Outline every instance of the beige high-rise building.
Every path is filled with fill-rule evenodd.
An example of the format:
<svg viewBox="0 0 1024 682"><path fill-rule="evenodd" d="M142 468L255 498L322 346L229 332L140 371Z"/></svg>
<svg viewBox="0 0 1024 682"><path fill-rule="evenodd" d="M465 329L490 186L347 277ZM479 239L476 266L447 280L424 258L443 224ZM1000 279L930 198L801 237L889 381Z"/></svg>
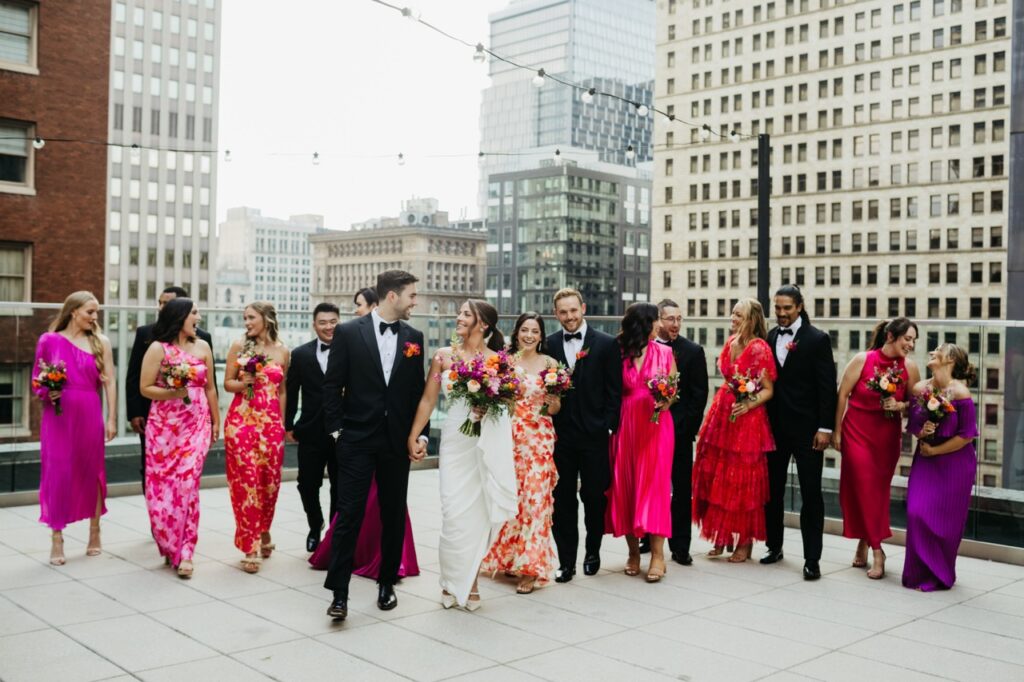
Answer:
<svg viewBox="0 0 1024 682"><path fill-rule="evenodd" d="M730 143L728 133L735 129L746 135L772 135L771 289L789 282L803 287L811 317L863 319L863 325L834 325L833 339L840 364L867 344L862 330L873 320L900 315L924 319L1001 319L1004 314L1008 193L1010 5L1003 0L861 0L786 0L743 2L735 0L659 0L656 107L712 130L706 142L697 128L659 120L656 131L652 261L653 297L676 297L689 317L726 317L735 299L756 295L757 157L755 136ZM981 366L980 484L1000 486L1002 379L1002 334L992 330L956 330L932 324L923 326L921 344L933 345L951 338L964 346Z"/></svg>

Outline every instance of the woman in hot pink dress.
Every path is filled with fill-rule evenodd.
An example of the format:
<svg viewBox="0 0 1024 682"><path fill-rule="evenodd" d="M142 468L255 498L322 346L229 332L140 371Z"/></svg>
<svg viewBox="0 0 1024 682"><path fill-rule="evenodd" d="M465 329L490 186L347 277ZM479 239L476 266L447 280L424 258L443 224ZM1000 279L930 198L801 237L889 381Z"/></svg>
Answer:
<svg viewBox="0 0 1024 682"><path fill-rule="evenodd" d="M629 555L625 569L626 575L638 575L640 562L639 539L650 534L651 559L646 578L647 582L658 582L665 574L664 539L672 534L671 503L671 477L674 446L674 425L666 402L656 403L646 384L652 377L676 373L675 359L670 347L654 342L659 316L658 306L648 303L633 303L627 309L617 338L622 354L623 388L619 428L610 441L611 484L606 494L608 501L605 522L606 531L617 537L626 536ZM657 424L651 421L656 408L661 410Z"/></svg>
<svg viewBox="0 0 1024 682"><path fill-rule="evenodd" d="M288 349L278 340L278 323L274 306L265 302L253 302L245 308L244 319L246 334L244 338L233 343L228 354L224 383L225 390L236 394L229 408L224 428L226 473L236 524L235 545L246 555L240 563L246 573L258 573L261 560L269 558L276 547L271 541L270 531L280 486L284 447L285 382L290 356Z"/></svg>
<svg viewBox="0 0 1024 682"><path fill-rule="evenodd" d="M725 382L738 376L760 381L762 388L750 399L739 401L726 382L718 389L700 432L693 472L693 519L701 528L701 535L715 544L708 556L715 557L723 554L725 546L734 544L736 550L729 558L729 562L740 563L749 559L753 542L766 538L764 507L769 495L765 453L776 449L764 406L773 396L773 384L777 377L774 355L765 339L768 334L761 304L752 298L739 301L732 311L732 333L719 356L718 365Z"/></svg>
<svg viewBox="0 0 1024 682"><path fill-rule="evenodd" d="M145 495L153 536L160 552L181 578L189 579L193 572L193 558L198 535L200 480L205 459L211 443L219 438L220 422L216 388L209 379L213 374L213 353L205 341L196 337L196 328L200 320L198 309L190 298L176 298L163 305L153 331L153 340L145 354L140 375L140 393L152 401L146 423L146 448ZM181 378L183 386L170 386L165 375L168 367L177 367L191 376Z"/></svg>
<svg viewBox="0 0 1024 682"><path fill-rule="evenodd" d="M106 492L104 439L111 440L116 434L116 397L115 372L109 340L101 333L97 320L99 305L92 293L81 290L68 296L50 330L40 337L35 354L33 390L43 402L40 438L40 521L52 529L51 565L65 564L62 531L66 525L87 518L91 519L86 555L95 556L101 553L99 518L106 511L104 503ZM34 381L40 375L42 362L48 365L63 363L67 379L61 390L50 390ZM105 426L101 393L105 393L108 413Z"/></svg>
<svg viewBox="0 0 1024 682"><path fill-rule="evenodd" d="M903 415L908 409L908 386L913 387L920 379L918 367L908 356L913 351L918 334L917 325L905 317L876 325L870 350L854 356L844 371L839 388L833 445L841 453L840 504L843 515L843 536L859 540L852 566L860 568L867 567L867 547L873 550L873 562L867 576L878 580L884 576L885 555L880 543L892 535L889 523L891 481L900 456ZM894 389L883 401L881 394L867 387L867 382L876 376L876 371L881 374L890 373L900 378Z"/></svg>

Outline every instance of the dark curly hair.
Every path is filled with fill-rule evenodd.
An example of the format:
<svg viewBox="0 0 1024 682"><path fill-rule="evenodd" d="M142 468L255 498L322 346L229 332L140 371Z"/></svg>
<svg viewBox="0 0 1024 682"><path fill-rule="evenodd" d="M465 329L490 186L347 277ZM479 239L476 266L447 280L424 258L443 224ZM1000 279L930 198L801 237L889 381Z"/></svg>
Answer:
<svg viewBox="0 0 1024 682"><path fill-rule="evenodd" d="M645 302L638 302L630 305L626 310L617 339L624 359L640 357L648 343L653 329L659 318L659 311L656 305Z"/></svg>
<svg viewBox="0 0 1024 682"><path fill-rule="evenodd" d="M172 343L177 339L186 321L191 314L194 306L193 301L186 297L177 297L167 302L161 309L153 328L152 339L159 342ZM195 341L194 337L190 337L188 341Z"/></svg>
<svg viewBox="0 0 1024 682"><path fill-rule="evenodd" d="M509 343L509 353L515 353L519 351L518 335L521 327L527 320L535 320L539 326L540 332L540 340L535 351L542 354L547 352L546 342L545 327L543 319L539 312L529 311L520 315L516 321L511 336Z"/></svg>

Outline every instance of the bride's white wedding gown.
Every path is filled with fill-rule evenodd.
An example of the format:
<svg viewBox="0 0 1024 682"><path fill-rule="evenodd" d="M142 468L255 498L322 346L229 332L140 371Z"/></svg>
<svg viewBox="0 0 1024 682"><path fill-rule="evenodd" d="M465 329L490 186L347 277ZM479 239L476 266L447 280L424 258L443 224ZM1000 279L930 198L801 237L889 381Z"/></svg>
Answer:
<svg viewBox="0 0 1024 682"><path fill-rule="evenodd" d="M447 417L441 428L439 467L442 526L439 544L441 587L456 598L459 605L465 606L482 561L506 521L514 517L517 511L517 481L515 476L511 418L504 413L497 417L489 415L482 420L480 437L468 437L458 430L470 412L463 400L448 401ZM442 386L447 398L447 385Z"/></svg>

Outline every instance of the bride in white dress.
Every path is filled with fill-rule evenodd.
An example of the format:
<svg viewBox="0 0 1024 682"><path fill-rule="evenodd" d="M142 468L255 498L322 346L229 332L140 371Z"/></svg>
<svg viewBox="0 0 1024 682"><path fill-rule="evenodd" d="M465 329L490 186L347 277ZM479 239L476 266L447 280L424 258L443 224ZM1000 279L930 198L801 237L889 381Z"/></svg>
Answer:
<svg viewBox="0 0 1024 682"><path fill-rule="evenodd" d="M480 564L506 521L514 517L517 510L517 483L515 475L511 420L508 414L488 415L482 419L480 437L468 437L458 430L471 411L462 400L448 403L446 418L441 429L439 464L442 526L439 542L442 604L447 609L457 604L471 611L478 609L481 601L476 582ZM479 354L489 357L504 346L503 336L497 328L497 311L485 301L472 299L462 304L456 323L457 345L441 349L433 356L426 387L410 432L408 445L411 459L418 460L426 454L417 439L435 407L441 390L447 395L447 375L455 359L469 360Z"/></svg>

